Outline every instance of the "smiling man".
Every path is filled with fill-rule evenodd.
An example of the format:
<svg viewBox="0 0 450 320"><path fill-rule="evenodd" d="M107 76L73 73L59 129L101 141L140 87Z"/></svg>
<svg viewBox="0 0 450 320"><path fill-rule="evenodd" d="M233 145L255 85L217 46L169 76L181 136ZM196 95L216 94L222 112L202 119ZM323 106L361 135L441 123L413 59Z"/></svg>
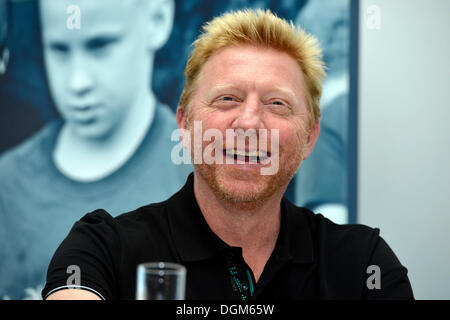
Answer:
<svg viewBox="0 0 450 320"><path fill-rule="evenodd" d="M207 150L212 144L211 158L217 161L194 161L194 170L181 190L165 202L149 205L115 218L103 210L92 212L76 223L55 254L49 267L47 284L42 293L45 299L134 299L136 287L136 266L142 262L161 261L183 264L187 268L186 299L412 299L413 295L406 270L379 234L379 230L360 225L337 225L320 215L295 206L283 197L288 184L303 160L308 157L320 132L319 118L320 114L319 103L324 69L316 39L267 11L248 10L225 14L205 25L204 32L197 40L185 70L186 81L177 112L177 121L182 133L182 139L194 158L196 150ZM75 289L68 287L66 269L69 265L78 265L81 271L81 284ZM267 157L279 162L279 168L269 175L261 174L261 170L268 166ZM208 139L196 137L199 131L209 134ZM367 270L376 270L376 274L368 274ZM199 123L202 130L194 130ZM244 144L237 142L244 136ZM249 143L255 137L258 143Z"/></svg>

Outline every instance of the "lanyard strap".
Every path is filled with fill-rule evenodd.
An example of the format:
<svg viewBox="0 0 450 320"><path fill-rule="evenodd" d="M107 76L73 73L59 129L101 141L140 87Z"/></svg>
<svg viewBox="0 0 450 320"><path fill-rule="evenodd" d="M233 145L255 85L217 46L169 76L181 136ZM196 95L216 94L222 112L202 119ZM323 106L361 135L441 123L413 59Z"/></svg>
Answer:
<svg viewBox="0 0 450 320"><path fill-rule="evenodd" d="M242 300L247 300L249 296L253 296L254 288L251 273L247 266L237 257L233 254L227 254L226 258L229 274L230 279L233 290L239 294Z"/></svg>

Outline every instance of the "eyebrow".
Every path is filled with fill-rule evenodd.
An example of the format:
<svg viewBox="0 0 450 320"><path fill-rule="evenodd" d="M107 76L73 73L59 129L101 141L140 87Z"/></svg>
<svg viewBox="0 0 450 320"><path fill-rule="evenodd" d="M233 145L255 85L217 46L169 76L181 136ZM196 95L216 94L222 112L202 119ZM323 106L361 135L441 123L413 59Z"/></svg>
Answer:
<svg viewBox="0 0 450 320"><path fill-rule="evenodd" d="M291 101L297 105L301 102L299 100L297 97L294 92L293 92L289 89L288 89L281 87L276 86L273 91L272 89L269 93L276 92L281 92L285 95L288 96Z"/></svg>
<svg viewBox="0 0 450 320"><path fill-rule="evenodd" d="M269 95L276 92L280 92L284 95L288 97L291 101L297 105L301 102L299 100L292 90L277 86L276 85L273 89L266 91L268 92L262 96L264 96ZM218 91L226 90L237 91L241 91L239 92L243 91L236 86L232 84L220 84L215 86L209 91L207 98L210 100L214 98Z"/></svg>
<svg viewBox="0 0 450 320"><path fill-rule="evenodd" d="M226 85L218 84L210 89L208 92L207 96L207 100L210 101L215 98L215 97L218 93L219 92L224 90L237 91L242 91L234 85L230 84L224 84Z"/></svg>

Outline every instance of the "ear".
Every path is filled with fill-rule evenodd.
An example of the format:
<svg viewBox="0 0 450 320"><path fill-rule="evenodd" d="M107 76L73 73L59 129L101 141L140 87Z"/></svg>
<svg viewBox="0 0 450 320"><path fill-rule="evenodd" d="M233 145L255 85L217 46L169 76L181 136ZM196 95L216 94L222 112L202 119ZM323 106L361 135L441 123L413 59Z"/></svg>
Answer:
<svg viewBox="0 0 450 320"><path fill-rule="evenodd" d="M187 121L185 111L179 104L176 111L176 119L179 129L183 129L186 130L187 128Z"/></svg>
<svg viewBox="0 0 450 320"><path fill-rule="evenodd" d="M318 119L317 121L313 126L310 131L307 142L304 147L303 156L303 160L307 159L307 158L310 154L311 153L320 133L320 122Z"/></svg>
<svg viewBox="0 0 450 320"><path fill-rule="evenodd" d="M185 111L185 109L180 106L179 105L176 111L176 119L178 126L180 130L180 137L182 141L184 147L187 149L190 145L189 141L190 137L189 137L185 139L185 134L188 134L189 130L187 127L187 119Z"/></svg>
<svg viewBox="0 0 450 320"><path fill-rule="evenodd" d="M153 51L157 50L164 46L168 39L170 35L172 30L174 17L175 7L174 0L151 0L147 2L147 14L146 18L148 23L147 31L148 47Z"/></svg>

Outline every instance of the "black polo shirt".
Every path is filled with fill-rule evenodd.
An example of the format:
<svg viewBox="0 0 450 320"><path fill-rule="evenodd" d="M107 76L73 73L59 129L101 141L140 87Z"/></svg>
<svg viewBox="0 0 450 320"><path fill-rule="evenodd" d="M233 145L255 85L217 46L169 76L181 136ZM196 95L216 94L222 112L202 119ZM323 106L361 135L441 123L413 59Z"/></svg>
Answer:
<svg viewBox="0 0 450 320"><path fill-rule="evenodd" d="M413 295L406 268L402 266L390 248L379 235L379 230L360 225L337 225L321 215L295 206L284 198L281 203L281 229L275 247L257 283L242 256L242 248L231 247L214 234L207 224L194 197L193 186L193 176L191 173L184 187L167 201L142 207L114 218L103 210L97 210L84 216L81 220L75 223L69 234L56 251L49 265L46 285L42 292L44 298L53 292L66 288L71 265L79 266L81 287L91 291L105 299L135 299L136 268L139 263L159 261L183 264L187 268L186 299L221 300L229 299L240 300L267 299L412 299ZM378 266L380 271L379 283L374 287L376 272L369 268L372 264Z"/></svg>

